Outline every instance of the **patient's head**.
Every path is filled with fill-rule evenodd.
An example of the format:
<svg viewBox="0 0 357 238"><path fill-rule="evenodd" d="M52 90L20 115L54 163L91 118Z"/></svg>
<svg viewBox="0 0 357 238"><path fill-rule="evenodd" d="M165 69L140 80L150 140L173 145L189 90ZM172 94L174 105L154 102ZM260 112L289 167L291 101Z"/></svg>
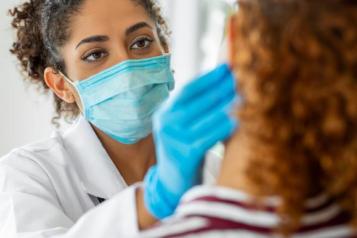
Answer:
<svg viewBox="0 0 357 238"><path fill-rule="evenodd" d="M244 151L236 151L237 160L244 164L244 173L250 192L256 195L279 194L284 200L279 212L296 221L302 211L302 205L305 199L314 193L325 191L338 199L348 212L357 219L357 25L357 0L240 0L238 13L233 18L231 24L231 43L232 65L237 77L238 87L242 100L238 114L241 127L228 146L228 156L232 154L229 147L237 148L236 144L241 144Z"/></svg>

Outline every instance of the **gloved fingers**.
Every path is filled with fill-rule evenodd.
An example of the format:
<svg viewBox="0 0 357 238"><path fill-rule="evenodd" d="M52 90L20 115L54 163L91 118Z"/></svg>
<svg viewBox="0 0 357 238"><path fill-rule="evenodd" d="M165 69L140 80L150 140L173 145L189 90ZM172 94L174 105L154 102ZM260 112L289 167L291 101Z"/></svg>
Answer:
<svg viewBox="0 0 357 238"><path fill-rule="evenodd" d="M177 95L177 98L169 101L162 105L160 109L154 114L154 122L156 126L160 126L158 122L163 121L167 124L178 122L180 124L184 124L191 121L202 115L204 111L209 109L220 102L235 95L235 80L227 65L222 65L215 70L187 85L183 92ZM201 93L201 95L192 89L197 85L202 89L203 87L206 91ZM215 80L212 80L210 75L215 75ZM187 97L189 93L191 97ZM192 100L185 100L189 98Z"/></svg>
<svg viewBox="0 0 357 238"><path fill-rule="evenodd" d="M229 99L217 106L204 114L199 115L199 117L192 119L190 123L186 125L182 122L182 119L176 121L173 119L171 123L167 123L161 127L161 134L170 135L168 136L173 137L182 142L190 144L202 138L203 134L208 132L212 130L217 124L230 119L228 114L234 107L238 101L237 97L232 97L234 98Z"/></svg>
<svg viewBox="0 0 357 238"><path fill-rule="evenodd" d="M228 75L232 75L232 73L228 65L227 64L223 64L218 67L212 71L202 76L188 84L182 89L181 93L177 94L179 95L173 102L173 107L176 107L182 104L189 102L198 95L206 92L206 91L215 87L220 83L221 83L222 79Z"/></svg>
<svg viewBox="0 0 357 238"><path fill-rule="evenodd" d="M172 112L172 116L178 121L184 125L188 125L200 118L204 117L212 111L216 110L217 108L221 108L231 101L236 97L234 78L230 77L226 79L221 80L225 82L216 86L204 93L193 98L191 102L184 105L181 105L180 109Z"/></svg>
<svg viewBox="0 0 357 238"><path fill-rule="evenodd" d="M155 140L156 141L161 141L165 143L161 145L160 145L157 151L157 154L165 154L169 153L172 158L172 159L177 158L185 158L190 157L190 154L189 154L192 149L191 144L188 144L192 141L187 139L188 138L188 131L176 130L176 128L170 127L166 128L161 134L160 140L156 140L159 138L155 135L154 134ZM165 146L168 145L170 146Z"/></svg>
<svg viewBox="0 0 357 238"><path fill-rule="evenodd" d="M202 118L198 121L190 128L189 128L191 135L192 138L197 138L197 139L204 136L210 136L210 134L215 133L215 128L219 125L233 119L229 114L229 110L226 109L228 108L220 108L214 111Z"/></svg>
<svg viewBox="0 0 357 238"><path fill-rule="evenodd" d="M237 100L237 96L236 96L235 92L229 94L224 98L223 98L214 105L208 106L201 102L202 108L194 110L189 105L186 110L183 107L180 111L173 112L166 115L165 114L166 122L170 122L176 127L183 129L190 128L200 121L214 113L225 109L229 107L233 102Z"/></svg>
<svg viewBox="0 0 357 238"><path fill-rule="evenodd" d="M205 112L201 112L196 118L192 118L190 122L185 125L185 128L189 127L191 132L195 130L195 128L202 127L207 122L212 120L216 117L218 117L224 113L228 116L228 114L232 112L238 104L237 103L239 102L239 98L235 93L230 97L226 97L225 101L221 101L220 104L215 105L214 107L210 108Z"/></svg>
<svg viewBox="0 0 357 238"><path fill-rule="evenodd" d="M236 122L238 120L229 114L233 108L233 104L234 106L235 104L233 100L230 104L225 107L212 111L208 114L207 114L198 121L196 121L193 125L193 126L188 129L188 130L191 135L189 136L195 140L197 140L206 136L210 136L210 135L215 133L218 128L226 126L223 124L230 121L232 122Z"/></svg>
<svg viewBox="0 0 357 238"><path fill-rule="evenodd" d="M196 153L204 153L206 152L216 144L220 141L223 141L227 139L233 134L236 129L238 124L237 120L228 116L224 117L225 116L221 116L222 118L220 122L217 118L217 124L213 125L211 123L211 128L207 128L206 132L205 132L201 135L201 139L197 140L193 145L195 148L199 148L199 151Z"/></svg>

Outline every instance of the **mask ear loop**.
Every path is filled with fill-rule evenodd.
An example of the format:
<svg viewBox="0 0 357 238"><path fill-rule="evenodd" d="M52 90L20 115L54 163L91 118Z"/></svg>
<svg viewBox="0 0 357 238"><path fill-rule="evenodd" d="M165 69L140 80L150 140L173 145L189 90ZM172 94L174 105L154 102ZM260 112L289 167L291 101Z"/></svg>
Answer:
<svg viewBox="0 0 357 238"><path fill-rule="evenodd" d="M163 57L169 57L170 70L173 76L175 73L175 69L173 69L171 65L173 64L171 64L172 60L171 62L172 58L172 54L169 52L165 52L160 56ZM169 83L169 89L170 91L174 90L176 84L175 79L173 81Z"/></svg>
<svg viewBox="0 0 357 238"><path fill-rule="evenodd" d="M65 74L60 71L59 70L59 74L64 78L66 82L70 84L72 88L76 91L78 96L80 100L81 106L80 104L80 109L82 109L82 113L86 113L84 111L84 107L83 100L75 83L65 75Z"/></svg>

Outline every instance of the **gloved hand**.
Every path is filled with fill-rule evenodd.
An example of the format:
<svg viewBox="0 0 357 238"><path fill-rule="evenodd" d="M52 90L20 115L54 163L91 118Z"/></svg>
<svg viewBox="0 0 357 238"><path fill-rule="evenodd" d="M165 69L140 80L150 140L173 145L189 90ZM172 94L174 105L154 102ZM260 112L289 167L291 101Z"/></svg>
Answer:
<svg viewBox="0 0 357 238"><path fill-rule="evenodd" d="M145 178L144 183L144 199L146 207L155 218L161 219L172 214L183 194L192 187L200 183L202 175L202 170L205 153L218 142L226 139L232 134L236 127L237 123L235 119L230 117L229 112L233 105L236 98L235 85L235 81L228 65L224 64L207 74L202 76L188 84L183 89L173 100L169 101L154 115L153 122L153 134L156 146L157 164L150 169Z"/></svg>

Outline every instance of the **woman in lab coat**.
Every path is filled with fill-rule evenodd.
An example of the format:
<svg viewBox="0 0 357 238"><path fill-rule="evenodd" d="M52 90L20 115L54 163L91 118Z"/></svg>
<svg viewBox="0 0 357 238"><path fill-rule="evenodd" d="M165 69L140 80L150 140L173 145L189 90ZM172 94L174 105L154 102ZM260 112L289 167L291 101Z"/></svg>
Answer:
<svg viewBox="0 0 357 238"><path fill-rule="evenodd" d="M11 51L18 59L26 77L53 93L58 117L78 118L76 124L64 133L56 133L49 139L16 149L0 160L0 237L107 237L129 237L171 214L177 205L183 193L193 186L200 183L203 160L206 151L216 143L227 138L235 129L235 122L227 113L235 96L234 81L228 66L224 65L190 83L174 98L168 102L152 117L159 107L167 98L174 83L171 71L166 38L166 25L159 12L159 8L150 0L30 0L11 11L13 26L16 30L16 40Z"/></svg>

